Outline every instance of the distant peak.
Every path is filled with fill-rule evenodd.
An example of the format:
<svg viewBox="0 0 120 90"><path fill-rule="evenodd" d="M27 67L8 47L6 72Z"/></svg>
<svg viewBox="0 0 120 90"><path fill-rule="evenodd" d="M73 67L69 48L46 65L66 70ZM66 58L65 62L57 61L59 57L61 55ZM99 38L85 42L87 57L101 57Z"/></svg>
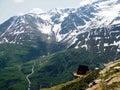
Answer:
<svg viewBox="0 0 120 90"><path fill-rule="evenodd" d="M82 6L94 3L94 2L101 1L99 0L84 0L80 2L80 6Z"/></svg>
<svg viewBox="0 0 120 90"><path fill-rule="evenodd" d="M115 2L119 3L119 0L84 0L80 2L80 6L84 6L89 4L100 3L102 2L107 3L117 3Z"/></svg>
<svg viewBox="0 0 120 90"><path fill-rule="evenodd" d="M54 13L61 11L61 9L59 8L54 8L49 11L51 12L56 12Z"/></svg>
<svg viewBox="0 0 120 90"><path fill-rule="evenodd" d="M46 13L41 9L37 8L33 8L30 12L29 10L29 13L33 13L37 14Z"/></svg>

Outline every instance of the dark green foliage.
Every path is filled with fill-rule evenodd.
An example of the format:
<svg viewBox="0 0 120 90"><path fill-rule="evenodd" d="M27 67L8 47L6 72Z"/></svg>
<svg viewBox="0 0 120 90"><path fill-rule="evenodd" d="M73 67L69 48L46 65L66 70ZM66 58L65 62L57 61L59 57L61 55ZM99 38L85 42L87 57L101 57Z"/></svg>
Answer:
<svg viewBox="0 0 120 90"><path fill-rule="evenodd" d="M17 90L22 90L21 89L25 90L27 85L27 82L26 82L24 74L21 74L23 73L19 71L18 67L7 67L5 68L0 70L1 74L0 72L0 89L3 90L16 90L15 88L19 88Z"/></svg>
<svg viewBox="0 0 120 90"><path fill-rule="evenodd" d="M81 79L80 81L72 83L72 84L65 86L60 90L85 90L85 89L87 86L86 81L85 83L84 79Z"/></svg>
<svg viewBox="0 0 120 90"><path fill-rule="evenodd" d="M7 56L6 58L3 56L1 56L0 59L0 68L4 68L6 65L8 60Z"/></svg>

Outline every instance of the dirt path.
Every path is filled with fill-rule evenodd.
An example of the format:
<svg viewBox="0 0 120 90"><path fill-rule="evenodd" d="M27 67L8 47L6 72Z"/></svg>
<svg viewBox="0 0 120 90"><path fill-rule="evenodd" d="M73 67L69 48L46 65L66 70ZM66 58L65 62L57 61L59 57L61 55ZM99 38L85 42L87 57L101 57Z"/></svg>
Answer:
<svg viewBox="0 0 120 90"><path fill-rule="evenodd" d="M26 78L28 82L28 90L30 90L31 86L31 82L29 78L34 72L35 61L34 64L32 66L31 73L29 73L26 77Z"/></svg>

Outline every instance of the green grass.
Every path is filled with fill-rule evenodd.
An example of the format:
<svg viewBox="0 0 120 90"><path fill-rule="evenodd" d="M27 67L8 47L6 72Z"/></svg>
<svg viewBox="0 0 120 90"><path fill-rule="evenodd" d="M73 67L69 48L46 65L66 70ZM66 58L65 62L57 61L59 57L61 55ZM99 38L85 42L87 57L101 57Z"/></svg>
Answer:
<svg viewBox="0 0 120 90"><path fill-rule="evenodd" d="M59 85L49 88L44 88L40 90L85 90L88 86L89 83L92 82L97 78L98 78L99 74L98 75L99 71L100 70L92 72L91 73L85 76L82 76L78 78L73 80Z"/></svg>
<svg viewBox="0 0 120 90"><path fill-rule="evenodd" d="M19 84L20 88L19 86L20 89L16 89L19 90L23 88L27 88L24 86L28 84L27 83L25 76L22 72L19 71L17 67L7 67L3 70L0 71L3 73L0 73L0 89L5 90L10 89L15 90L17 90L13 88L16 88Z"/></svg>
<svg viewBox="0 0 120 90"><path fill-rule="evenodd" d="M77 86L77 83L82 84L83 82L80 83L80 82L82 79L83 78L78 78L72 81L70 81L66 83L55 86L51 88L44 88L40 90L64 90L62 89L67 90L65 89L69 90L71 88L71 90L72 90L73 87L74 86ZM74 87L76 88L78 87ZM72 87L71 87L71 86L72 86Z"/></svg>

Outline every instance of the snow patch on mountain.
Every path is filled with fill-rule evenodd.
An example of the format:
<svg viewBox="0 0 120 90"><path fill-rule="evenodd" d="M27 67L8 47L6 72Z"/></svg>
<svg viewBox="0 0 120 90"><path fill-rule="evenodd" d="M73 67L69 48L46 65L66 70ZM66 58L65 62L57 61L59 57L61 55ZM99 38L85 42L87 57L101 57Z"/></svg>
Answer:
<svg viewBox="0 0 120 90"><path fill-rule="evenodd" d="M51 20L50 18L51 18L49 14L45 13L37 16L44 20L48 21L52 21Z"/></svg>
<svg viewBox="0 0 120 90"><path fill-rule="evenodd" d="M41 9L37 8L33 8L30 12L29 10L29 13L39 14L46 13Z"/></svg>
<svg viewBox="0 0 120 90"><path fill-rule="evenodd" d="M69 15L66 13L62 15L59 20L60 21L62 22L65 18L66 17Z"/></svg>
<svg viewBox="0 0 120 90"><path fill-rule="evenodd" d="M118 16L120 15L119 13L120 9L120 3L117 3L117 0L105 0L105 1L95 4L96 8L98 11L98 13L94 13L95 17L95 19L93 20L96 24L97 22L96 26L105 26L111 24L114 19ZM115 23L116 22L112 23L115 24Z"/></svg>
<svg viewBox="0 0 120 90"><path fill-rule="evenodd" d="M84 6L88 4L91 4L95 2L99 1L101 0L83 0L81 1L80 2L80 6Z"/></svg>
<svg viewBox="0 0 120 90"><path fill-rule="evenodd" d="M40 30L43 34L47 34L50 35L52 33L51 30L51 25L47 24L37 24L38 28L37 26L38 30Z"/></svg>

